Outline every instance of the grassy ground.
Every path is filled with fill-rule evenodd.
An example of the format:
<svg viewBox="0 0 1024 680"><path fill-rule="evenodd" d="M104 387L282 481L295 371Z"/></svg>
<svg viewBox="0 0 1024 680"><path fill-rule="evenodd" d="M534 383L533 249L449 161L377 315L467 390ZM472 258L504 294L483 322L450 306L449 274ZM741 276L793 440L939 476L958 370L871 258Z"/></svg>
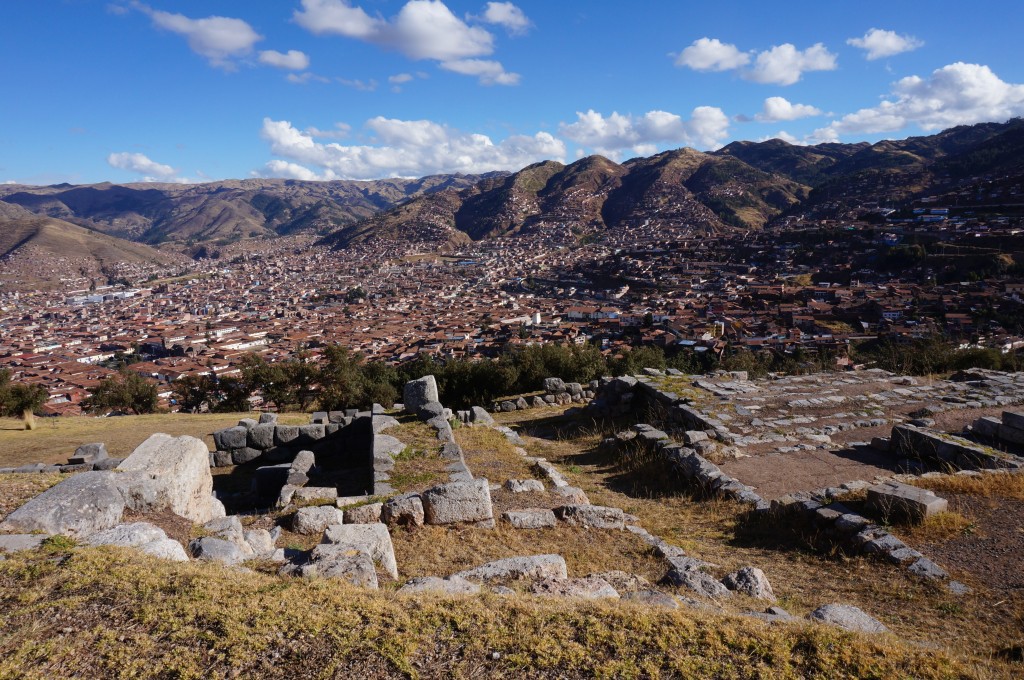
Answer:
<svg viewBox="0 0 1024 680"><path fill-rule="evenodd" d="M818 677L822 678L907 677L926 678L961 677L963 669L941 651L908 646L889 636L864 638L829 627L803 624L780 626L686 610L668 611L616 603L583 603L551 599L486 596L447 599L358 590L333 581L286 579L254 573L241 578L239 572L203 563L172 564L121 551L68 549L58 545L0 561L0 678L94 677L98 678L161 677L189 678L354 677L397 678L442 677L536 678L737 677Z"/></svg>
<svg viewBox="0 0 1024 680"><path fill-rule="evenodd" d="M584 489L593 503L620 507L651 532L709 562L716 577L750 564L764 569L783 607L798 617L831 602L856 605L885 623L896 635L866 639L822 626L795 625L769 626L735 614L766 606L743 597L730 598L718 612L686 608L666 611L618 603L587 603L529 597L409 598L394 595L395 583L382 582L382 592L358 591L335 582L280 578L270 569L247 574L210 565L165 563L121 551L52 548L11 556L0 564L0 677L143 677L157 674L168 677L353 677L880 677L1020 677L1023 666L1012 658L1022 636L1021 598L997 596L951 565L943 564L976 591L957 598L897 567L873 559L816 551L813 539L776 525L752 521L741 505L698 498L679 491L656 461L637 455L624 460L600 448L601 438L620 428L566 423L554 407L500 415L499 420L522 431L528 452L556 462L571 483ZM501 557L552 552L565 556L571 576L621 569L657 582L666 566L629 532L570 528L518 531L499 521L494 530L459 527L394 528L392 534L401 577L445 575ZM496 483L533 476L531 468L501 434L483 427L460 427L454 431L473 474ZM432 430L407 421L391 433L410 445L395 467L399 474L423 476L411 488L442 482ZM59 479L60 475L0 475L0 515ZM957 492L1007 496L1021 493L1014 478L998 476L978 481L956 478ZM492 493L496 511L529 505L549 507L554 498L545 494L510 494L502 490ZM963 530L953 513L920 531L929 539ZM278 545L308 548L320 538L285 535ZM168 415L149 421L150 431L170 431ZM225 423L206 422L207 432L238 419L224 415ZM102 420L99 425L117 425L131 418Z"/></svg>
<svg viewBox="0 0 1024 680"><path fill-rule="evenodd" d="M187 435L202 437L209 447L213 448L212 431L235 425L241 418L252 417L252 413L200 414L173 413L105 418L83 416L75 417L37 418L35 431L25 431L20 420L0 418L0 467L16 466L35 462L64 463L80 444L95 442L104 442L111 457L125 457L153 433L162 432L176 436ZM283 414L279 420L284 424L304 424L309 422L309 414Z"/></svg>

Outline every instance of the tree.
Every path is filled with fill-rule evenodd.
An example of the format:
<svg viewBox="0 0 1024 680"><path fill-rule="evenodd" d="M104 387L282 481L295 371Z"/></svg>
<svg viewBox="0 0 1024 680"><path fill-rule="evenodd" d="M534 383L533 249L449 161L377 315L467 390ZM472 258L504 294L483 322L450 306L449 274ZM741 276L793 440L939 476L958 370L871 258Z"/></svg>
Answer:
<svg viewBox="0 0 1024 680"><path fill-rule="evenodd" d="M243 379L251 391L259 391L263 396L265 402L272 402L279 410L283 410L289 406L298 402L294 389L291 383L286 369L288 362L269 363L259 355L250 352L241 360L240 367Z"/></svg>
<svg viewBox="0 0 1024 680"><path fill-rule="evenodd" d="M363 356L358 353L352 353L345 347L335 344L325 347L316 379L320 386L319 395L320 408L324 410L342 410L348 408L357 408L368 405L364 403L365 383L362 371L363 365Z"/></svg>
<svg viewBox="0 0 1024 680"><path fill-rule="evenodd" d="M86 407L91 411L123 410L136 414L154 413L156 409L158 400L157 388L138 374L123 367L119 372L104 379L91 391L91 396L86 403Z"/></svg>
<svg viewBox="0 0 1024 680"><path fill-rule="evenodd" d="M47 402L49 395L46 389L40 385L34 385L18 383L12 383L10 373L7 369L1 369L0 374L0 416L18 417L22 418L25 430L33 430L35 426L35 411Z"/></svg>
<svg viewBox="0 0 1024 680"><path fill-rule="evenodd" d="M180 409L195 413L199 412L205 403L210 408L211 379L206 375L186 375L173 382L172 391Z"/></svg>

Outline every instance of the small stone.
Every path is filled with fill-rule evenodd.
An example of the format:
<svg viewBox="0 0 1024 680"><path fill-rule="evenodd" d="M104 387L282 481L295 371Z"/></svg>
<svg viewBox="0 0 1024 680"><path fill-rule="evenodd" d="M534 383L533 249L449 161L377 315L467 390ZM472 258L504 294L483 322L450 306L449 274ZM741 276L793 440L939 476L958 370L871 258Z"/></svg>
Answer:
<svg viewBox="0 0 1024 680"><path fill-rule="evenodd" d="M834 604L829 604L820 607L809 614L808 618L813 621L831 624L850 631L872 633L881 633L888 632L888 628L880 622L856 607L850 605Z"/></svg>

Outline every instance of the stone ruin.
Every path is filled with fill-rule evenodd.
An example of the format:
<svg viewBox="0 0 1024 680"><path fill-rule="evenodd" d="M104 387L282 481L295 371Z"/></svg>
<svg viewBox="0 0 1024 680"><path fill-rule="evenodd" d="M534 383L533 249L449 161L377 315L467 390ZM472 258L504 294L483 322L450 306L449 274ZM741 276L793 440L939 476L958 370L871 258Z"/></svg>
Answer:
<svg viewBox="0 0 1024 680"><path fill-rule="evenodd" d="M23 471L56 470L79 473L13 512L1 526L0 551L36 546L44 534L65 533L92 545L128 545L170 559L198 559L238 565L255 558L277 562L282 575L343 579L367 587L378 587L378 574L399 577L389 526L462 524L486 530L499 521L524 531L560 526L630 532L646 542L666 566L664 582L703 599L676 598L635 576L613 572L570 578L560 555L529 555L505 559L453 574L410 579L398 591L473 594L485 589L508 594L506 583L526 579L535 595L630 599L658 606L705 605L739 592L769 602L775 599L766 575L753 565L717 579L706 564L651 534L619 508L595 506L548 461L528 456L516 431L498 425L483 407L453 412L442 405L432 375L406 384L401 409L433 428L439 457L448 461L448 481L417 493L398 494L389 484L391 470L406 444L386 432L399 422L377 404L367 411L318 412L306 426L281 425L271 413L216 432L213 452L193 438L155 435L124 461L110 460L101 444L82 446L64 467L27 466ZM944 509L943 498L904 483L921 474L976 474L1022 469L1024 460L989 445L996 442L1019 444L1024 416L1008 408L1000 419L981 418L961 438L933 430L930 417L947 409L977 405L1010 407L1024 398L1022 376L972 371L951 382L925 384L876 371L822 376L793 376L755 383L742 372L699 377L647 368L641 375L602 379L586 385L545 380L545 395L494 404L497 412L552 405L588 404L580 412L589 417L633 419L633 427L605 442L605 446L642 445L659 453L677 474L678 484L748 504L751 514L813 528L815 534L905 566L910 572L943 582L953 593L966 592L941 567L897 539L877 522L897 513L919 520ZM744 481L744 459L836 450L842 446L887 459L894 475L768 495ZM541 478L494 483L473 476L452 431L453 423L498 429ZM282 529L245 529L237 515L226 515L224 504L233 511L294 510L288 527L296 533L322 536L314 550L298 551L277 547ZM122 521L125 512L169 510L202 524L204 535L190 542L187 552L151 523ZM554 508L520 508L495 516L490 494L498 488L510 493L545 492L563 500ZM856 608L826 604L808 617L856 630L879 631L885 627ZM860 513L843 504L844 496L861 490L869 496ZM775 606L752 614L773 622L793 618ZM213 498L211 468L227 468L216 475L231 482ZM182 462L157 467L155 451L169 451ZM894 417L884 406L914 407L913 419ZM859 432L873 435L866 441L847 441Z"/></svg>
<svg viewBox="0 0 1024 680"><path fill-rule="evenodd" d="M975 370L961 373L952 380L920 385L917 380L874 370L852 375L792 376L757 384L742 372L705 376L686 376L677 371L648 369L641 375L601 379L600 388L586 412L597 418L646 417L658 425L640 423L604 442L605 446L642 445L659 454L684 488L750 505L751 513L805 528L819 538L839 543L852 550L881 556L924 578L945 582L951 593L967 593L967 586L951 580L945 570L889 532L881 525L898 516L918 522L946 509L947 502L933 493L904 483L915 478L947 474L976 475L1024 472L1024 457L984 444L985 439L1015 446L1024 441L1024 414L1008 410L1000 418L979 418L961 437L933 430L931 415L962 408L1009 406L1024 402L1024 375ZM858 478L822 488L794 491L767 500L757 490L722 468L734 460L796 453L802 451L840 451L851 457L863 452L870 471L879 458L888 461L889 475L876 475L873 483ZM890 427L889 437L875 436L868 442L834 443L835 434ZM867 492L866 518L843 504L843 497L861 491ZM893 402L914 410L908 422L879 407ZM844 390L833 389L837 383L849 387ZM711 457L726 461L720 467Z"/></svg>

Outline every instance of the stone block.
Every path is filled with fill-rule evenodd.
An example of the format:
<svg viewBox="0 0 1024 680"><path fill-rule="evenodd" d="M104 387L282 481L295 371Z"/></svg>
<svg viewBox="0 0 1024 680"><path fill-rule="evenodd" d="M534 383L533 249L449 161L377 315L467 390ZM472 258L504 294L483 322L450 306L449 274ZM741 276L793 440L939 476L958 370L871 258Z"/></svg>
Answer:
<svg viewBox="0 0 1024 680"><path fill-rule="evenodd" d="M275 425L270 423L263 423L255 426L247 431L247 446L254 449L265 450L272 448L274 444Z"/></svg>
<svg viewBox="0 0 1024 680"><path fill-rule="evenodd" d="M1015 428L1020 430L1024 430L1024 412L1003 411L1001 421L1004 425Z"/></svg>
<svg viewBox="0 0 1024 680"><path fill-rule="evenodd" d="M393 498L384 503L380 516L381 520L390 525L422 526L424 522L424 508L419 494L407 493Z"/></svg>
<svg viewBox="0 0 1024 680"><path fill-rule="evenodd" d="M549 509L537 508L527 508L527 509L508 511L502 514L502 519L518 529L530 529L547 528L556 526L556 518L553 512Z"/></svg>
<svg viewBox="0 0 1024 680"><path fill-rule="evenodd" d="M213 434L216 449L221 450L229 450L243 448L247 445L247 436L248 430L243 426L237 426L216 431Z"/></svg>
<svg viewBox="0 0 1024 680"><path fill-rule="evenodd" d="M555 508L554 513L558 519L571 526L580 526L601 529L624 529L625 523L623 511L619 508L590 505L567 505Z"/></svg>
<svg viewBox="0 0 1024 680"><path fill-rule="evenodd" d="M429 402L440 402L435 376L431 375L427 375L416 380L408 381L403 388L403 407L406 412L412 414L417 414L420 408L425 404Z"/></svg>
<svg viewBox="0 0 1024 680"><path fill-rule="evenodd" d="M259 424L270 424L272 425L277 423L278 417L278 413L264 412L266 413L261 413L258 420Z"/></svg>
<svg viewBox="0 0 1024 680"><path fill-rule="evenodd" d="M299 436L299 427L292 425L276 425L274 431L274 444L277 446L285 446L293 444Z"/></svg>
<svg viewBox="0 0 1024 680"><path fill-rule="evenodd" d="M947 510L948 502L931 491L895 482L887 482L868 489L867 507L884 518L895 517L904 517L916 521L921 521L928 517Z"/></svg>
<svg viewBox="0 0 1024 680"><path fill-rule="evenodd" d="M560 578L568 578L567 568L564 558L555 554L544 554L540 555L512 557L496 560L477 567L457 573L456 575L467 580L489 582L494 581L533 580L551 577Z"/></svg>
<svg viewBox="0 0 1024 680"><path fill-rule="evenodd" d="M231 457L233 465L242 465L250 462L258 458L263 455L263 451L258 449L246 447L231 450Z"/></svg>
<svg viewBox="0 0 1024 680"><path fill-rule="evenodd" d="M493 513L488 482L485 478L469 481L448 483L434 487L423 492L422 497L426 524L472 523L493 521Z"/></svg>
<svg viewBox="0 0 1024 680"><path fill-rule="evenodd" d="M68 464L75 464L94 463L100 460L108 458L108 454L104 443L91 443L81 445L76 449L75 454L68 459Z"/></svg>
<svg viewBox="0 0 1024 680"><path fill-rule="evenodd" d="M299 434L295 443L298 445L310 445L321 440L326 436L325 424L311 424L299 426Z"/></svg>

